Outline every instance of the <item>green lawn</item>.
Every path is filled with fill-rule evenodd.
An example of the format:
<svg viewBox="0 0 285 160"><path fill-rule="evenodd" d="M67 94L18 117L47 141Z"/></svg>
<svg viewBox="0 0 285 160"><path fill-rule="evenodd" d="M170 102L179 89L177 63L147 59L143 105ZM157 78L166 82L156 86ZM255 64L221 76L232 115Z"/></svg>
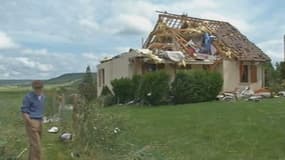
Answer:
<svg viewBox="0 0 285 160"><path fill-rule="evenodd" d="M285 159L285 99L281 98L277 99L271 99L262 101L258 103L252 102L241 102L235 103L217 102L213 102L173 106L167 106L151 108L119 107L108 108L108 112L117 112L122 114L128 116L128 123L130 130L123 134L122 143L126 142L136 144L143 146L149 146L164 159L171 160L225 160L229 159L234 160L278 160Z"/></svg>
<svg viewBox="0 0 285 160"><path fill-rule="evenodd" d="M127 119L126 124L127 128L122 130L119 141L122 146L128 146L132 145L138 149L144 149L162 160L229 160L285 160L285 98L278 98L265 100L257 103L253 102L238 102L234 103L226 102L213 102L183 105L173 106L147 107L122 106L106 108L105 112L117 113L123 116ZM19 111L20 103L25 91L15 92L1 91L0 94L0 143L6 143L5 154L0 154L0 160L17 155L26 147L25 130L24 130ZM43 147L46 160L70 160L71 144L64 144L58 141L58 135L54 135L46 133L47 128L51 125L46 125L44 131Z"/></svg>

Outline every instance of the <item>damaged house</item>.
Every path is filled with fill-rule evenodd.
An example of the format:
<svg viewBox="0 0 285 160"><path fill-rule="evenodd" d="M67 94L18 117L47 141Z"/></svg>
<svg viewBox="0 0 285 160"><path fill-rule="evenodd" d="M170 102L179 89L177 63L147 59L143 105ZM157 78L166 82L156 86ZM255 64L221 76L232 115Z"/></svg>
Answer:
<svg viewBox="0 0 285 160"><path fill-rule="evenodd" d="M195 18L183 15L170 14L166 12L159 12L158 20L153 30L149 35L141 49L131 49L127 52L111 58L106 58L96 67L98 68L97 81L98 95L100 95L104 85L112 89L111 81L123 77L127 77L131 78L134 75L159 70L164 70L170 74L173 80L178 70L190 70L199 69L217 71L221 73L224 80L223 91L233 91L237 88L249 85L251 89L255 90L264 87L265 75L263 64L271 60L265 53L249 40L233 26L227 22L212 20Z"/></svg>

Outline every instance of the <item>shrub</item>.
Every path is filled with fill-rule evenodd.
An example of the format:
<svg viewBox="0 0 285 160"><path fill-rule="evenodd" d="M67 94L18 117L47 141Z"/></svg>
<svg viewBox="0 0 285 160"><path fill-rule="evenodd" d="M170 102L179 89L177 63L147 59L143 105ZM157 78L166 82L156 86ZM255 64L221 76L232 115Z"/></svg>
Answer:
<svg viewBox="0 0 285 160"><path fill-rule="evenodd" d="M119 78L121 79L116 79L112 81L111 82L113 89L113 91L115 95L117 102L118 103L125 103L130 101L134 99L135 95L134 96L136 86L135 85L132 80L133 79L125 78Z"/></svg>
<svg viewBox="0 0 285 160"><path fill-rule="evenodd" d="M150 72L143 75L141 87L139 91L139 96L143 102L149 104L153 105L157 105L165 103L167 101L169 94L169 88L170 76L166 73L162 71L158 71L156 72Z"/></svg>
<svg viewBox="0 0 285 160"><path fill-rule="evenodd" d="M142 84L143 84L143 76L141 75L134 75L132 79L132 83L134 84L135 88L134 93L134 97L136 100L140 99Z"/></svg>
<svg viewBox="0 0 285 160"><path fill-rule="evenodd" d="M78 112L79 116L78 122L74 129L76 134L76 141L78 143L85 148L86 151L94 149L98 149L103 150L109 152L115 149L118 145L116 140L124 128L122 124L123 124L123 119L120 115L116 114L109 113L104 111L95 103L85 103L82 101L78 102L79 108Z"/></svg>
<svg viewBox="0 0 285 160"><path fill-rule="evenodd" d="M113 91L117 100L118 103L125 103L135 99L147 104L156 105L162 104L166 102L169 94L169 83L170 79L169 75L164 72L160 71L156 72L150 72L145 74L141 76L139 75L135 75L132 79L126 78L116 79L111 82L111 83L113 87Z"/></svg>
<svg viewBox="0 0 285 160"><path fill-rule="evenodd" d="M215 72L211 72L200 70L196 71L180 71L178 72L174 81L172 84L172 93L174 97L174 103L179 104L187 103L200 102L214 100L219 92L221 91L223 83L223 80L220 74Z"/></svg>

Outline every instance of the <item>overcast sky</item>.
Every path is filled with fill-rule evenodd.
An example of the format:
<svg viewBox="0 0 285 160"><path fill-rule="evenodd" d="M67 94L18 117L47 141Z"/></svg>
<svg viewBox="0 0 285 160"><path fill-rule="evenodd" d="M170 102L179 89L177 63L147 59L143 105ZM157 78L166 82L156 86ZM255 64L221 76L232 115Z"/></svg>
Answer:
<svg viewBox="0 0 285 160"><path fill-rule="evenodd" d="M43 79L53 77L65 73L84 71L87 65L91 65L92 69L96 71L96 65L101 58L114 55L132 48L137 48L141 47L141 39L146 38L148 33L152 30L157 18L156 10L165 11L179 14L186 13L191 16L209 19L228 21L236 27L273 59L274 62L279 61L283 58L283 49L282 44L285 31L285 19L284 14L285 2L281 0L242 0L237 1L221 0L106 0L0 0L0 79Z"/></svg>

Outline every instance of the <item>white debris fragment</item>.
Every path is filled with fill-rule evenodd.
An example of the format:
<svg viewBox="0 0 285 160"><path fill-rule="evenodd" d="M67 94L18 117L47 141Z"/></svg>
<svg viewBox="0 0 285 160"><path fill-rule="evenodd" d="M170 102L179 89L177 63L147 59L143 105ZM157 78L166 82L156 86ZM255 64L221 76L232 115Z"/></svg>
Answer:
<svg viewBox="0 0 285 160"><path fill-rule="evenodd" d="M278 96L282 96L285 97L285 91L279 91L278 94Z"/></svg>
<svg viewBox="0 0 285 160"><path fill-rule="evenodd" d="M67 132L65 132L61 134L59 138L60 138L60 140L64 142L72 140L72 134Z"/></svg>
<svg viewBox="0 0 285 160"><path fill-rule="evenodd" d="M120 132L120 129L119 128L115 128L114 131L115 135L116 134Z"/></svg>
<svg viewBox="0 0 285 160"><path fill-rule="evenodd" d="M52 127L48 130L48 133L57 133L59 130L59 128L54 126Z"/></svg>

